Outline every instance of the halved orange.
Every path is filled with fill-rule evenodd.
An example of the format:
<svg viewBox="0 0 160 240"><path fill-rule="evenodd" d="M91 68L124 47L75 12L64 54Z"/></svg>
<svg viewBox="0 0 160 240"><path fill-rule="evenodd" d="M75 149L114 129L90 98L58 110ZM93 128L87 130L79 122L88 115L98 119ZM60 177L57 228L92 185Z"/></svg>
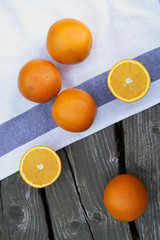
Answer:
<svg viewBox="0 0 160 240"><path fill-rule="evenodd" d="M35 146L27 151L23 156L20 162L19 171L20 169L20 174L24 181L31 186L37 188L42 188L48 186L57 180L61 172L62 164L61 166L61 161L59 157L56 152L52 149L46 146Z"/></svg>
<svg viewBox="0 0 160 240"><path fill-rule="evenodd" d="M136 60L128 59L126 59L119 62L113 66L108 75L107 82L109 88L113 95L120 100L124 101L125 102L133 102L138 100L145 96L148 91L150 87L151 80L150 75L146 68L143 64Z"/></svg>

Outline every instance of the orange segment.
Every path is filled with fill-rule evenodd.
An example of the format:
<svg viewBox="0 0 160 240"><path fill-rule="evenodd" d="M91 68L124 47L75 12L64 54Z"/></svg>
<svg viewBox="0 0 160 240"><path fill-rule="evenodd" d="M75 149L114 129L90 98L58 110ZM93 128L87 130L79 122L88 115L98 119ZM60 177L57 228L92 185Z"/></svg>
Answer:
<svg viewBox="0 0 160 240"><path fill-rule="evenodd" d="M48 147L44 146L35 146L26 152L23 156L20 162L20 172L21 176L25 182L31 186L36 188L40 188L45 187L53 183L59 176L61 172L61 161L59 157L56 152L52 149Z"/></svg>
<svg viewBox="0 0 160 240"><path fill-rule="evenodd" d="M150 87L151 79L149 74L147 70L143 64L135 60L126 59L119 62L115 65L113 67L109 72L107 80L108 86L113 95L117 98L123 101L128 102L133 102L138 100L145 96L148 91Z"/></svg>

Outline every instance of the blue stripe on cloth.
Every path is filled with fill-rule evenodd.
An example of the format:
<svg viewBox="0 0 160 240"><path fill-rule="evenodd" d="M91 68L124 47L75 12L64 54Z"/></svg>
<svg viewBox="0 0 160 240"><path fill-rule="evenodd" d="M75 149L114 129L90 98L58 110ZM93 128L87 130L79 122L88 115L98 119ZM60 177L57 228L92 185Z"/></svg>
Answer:
<svg viewBox="0 0 160 240"><path fill-rule="evenodd" d="M115 98L111 93L107 85L107 78L109 71L108 71L92 78L78 86L76 88L82 89L86 91L94 98L96 102L98 107L102 106L102 105L115 99ZM160 47L158 48L153 50L135 58L133 59L140 61L147 69L150 74L152 83L153 82L160 78Z"/></svg>
<svg viewBox="0 0 160 240"><path fill-rule="evenodd" d="M28 142L40 136L57 127L55 123L52 118L51 109L53 101L51 101L45 104L40 104L33 108L4 123L0 125L0 157L7 153ZM94 98L96 102L98 107L102 106L102 105L115 99L115 98L111 93L108 88L107 83L107 76L109 71L108 71L101 74L90 79L76 87L77 88L85 90ZM152 82L160 78L160 47L159 47L140 56L135 59L141 62L145 65L149 72L151 76L151 80Z"/></svg>

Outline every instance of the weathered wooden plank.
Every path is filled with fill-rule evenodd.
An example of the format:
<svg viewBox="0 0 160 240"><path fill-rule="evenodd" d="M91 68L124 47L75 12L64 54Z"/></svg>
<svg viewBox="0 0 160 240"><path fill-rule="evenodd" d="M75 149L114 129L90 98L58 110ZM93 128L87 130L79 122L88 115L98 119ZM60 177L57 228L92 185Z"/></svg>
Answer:
<svg viewBox="0 0 160 240"><path fill-rule="evenodd" d="M27 185L21 178L19 173L17 173L1 181L1 210L2 214L1 215L2 220L5 224L0 226L5 232L4 234L9 236L9 238L0 238L3 240L11 239L12 240L49 240L48 229L44 208L39 189L35 189Z"/></svg>
<svg viewBox="0 0 160 240"><path fill-rule="evenodd" d="M160 170L160 104L147 110L129 118L123 121L124 132L125 146L125 153L126 169L127 173L133 174L141 180L145 185L148 191L149 197L149 202L148 207L146 211L139 219L135 221L140 235L140 239L149 240L156 240L160 239L160 176L159 172Z"/></svg>
<svg viewBox="0 0 160 240"><path fill-rule="evenodd" d="M57 181L50 186L45 189L46 197L49 209L54 235L55 240L92 240L92 234L90 230L89 226L86 220L85 211L84 213L83 208L81 205L79 197L72 174L65 151L61 150L57 152L61 159L62 163L62 172L60 176Z"/></svg>
<svg viewBox="0 0 160 240"><path fill-rule="evenodd" d="M88 223L89 223L93 236L95 240L123 240L132 239L129 228L128 223L123 223L113 218L107 211L104 205L103 198L104 190L109 181L119 173L118 170L119 167L117 155L117 150L114 131L114 126L105 129L67 147L66 148L70 163L72 169L82 205L86 213Z"/></svg>
<svg viewBox="0 0 160 240"><path fill-rule="evenodd" d="M5 219L3 215L3 209L1 195L1 191L0 194L0 238L1 240L6 239L4 240L9 240L9 237L6 224ZM0 186L1 188L1 184L0 182Z"/></svg>

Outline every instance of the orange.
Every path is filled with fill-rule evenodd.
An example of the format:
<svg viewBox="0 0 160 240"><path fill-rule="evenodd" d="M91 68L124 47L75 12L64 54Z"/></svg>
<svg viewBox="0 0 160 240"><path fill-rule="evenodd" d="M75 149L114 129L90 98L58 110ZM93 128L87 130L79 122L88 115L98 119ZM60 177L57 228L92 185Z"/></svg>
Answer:
<svg viewBox="0 0 160 240"><path fill-rule="evenodd" d="M25 64L21 69L19 73L18 80L18 86L19 90L24 97L29 100L35 102L40 103L44 103L50 101L53 97L57 95L61 88L62 80L60 72L58 70L55 65L50 62L46 60L40 59L34 59Z"/></svg>
<svg viewBox="0 0 160 240"><path fill-rule="evenodd" d="M108 75L107 81L109 89L116 98L125 102L133 102L138 100L145 96L149 89L151 80L150 76L147 70L143 64L138 61L129 59L127 59L119 62L113 66Z"/></svg>
<svg viewBox="0 0 160 240"><path fill-rule="evenodd" d="M46 146L35 146L27 151L23 156L20 162L20 167L19 165L20 173L20 174L24 181L31 186L36 188L40 188L48 186L57 180L61 172L61 161L59 157L56 152L52 149Z"/></svg>
<svg viewBox="0 0 160 240"><path fill-rule="evenodd" d="M78 63L84 60L90 53L92 46L92 35L89 29L86 25L79 21L74 19L66 18L58 21L53 24L50 28L48 32L47 39L46 43L47 49L52 58L61 63L66 64L73 64Z"/></svg>
<svg viewBox="0 0 160 240"><path fill-rule="evenodd" d="M110 214L115 218L121 221L133 221L140 217L144 212L147 206L148 200L148 196L147 191L145 187L141 181L137 178L131 175L127 174L122 174L112 179L107 186L104 192L104 202L107 209Z"/></svg>
<svg viewBox="0 0 160 240"><path fill-rule="evenodd" d="M82 90L78 89L69 89L62 91L57 97L52 106L52 115L54 120L57 124L57 125L66 130L73 132L81 132L86 130L91 126L94 121L96 115L97 109L96 103L92 97L86 92Z"/></svg>

